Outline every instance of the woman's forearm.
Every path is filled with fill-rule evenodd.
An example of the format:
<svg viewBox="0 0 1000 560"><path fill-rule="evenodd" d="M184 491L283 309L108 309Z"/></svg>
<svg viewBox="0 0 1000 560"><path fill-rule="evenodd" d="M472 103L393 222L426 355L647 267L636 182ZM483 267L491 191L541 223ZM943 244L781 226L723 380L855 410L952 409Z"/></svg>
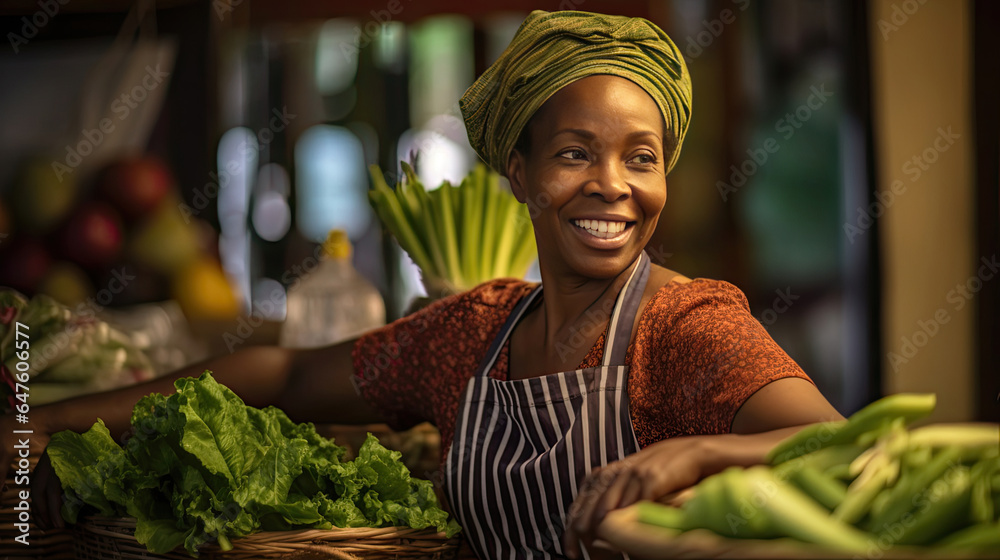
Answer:
<svg viewBox="0 0 1000 560"><path fill-rule="evenodd" d="M85 431L100 417L116 439L129 428L132 409L140 398L151 393L172 394L174 380L184 377L196 377L208 369L219 383L228 387L249 405L259 408L274 405L281 407L293 421L341 424L363 424L380 422L381 418L355 391L352 381L354 374L351 353L355 339L326 347L304 350L294 350L271 346L248 347L232 354L213 358L181 369L151 381L102 393L84 396L33 409L32 417L49 433L62 430Z"/></svg>
<svg viewBox="0 0 1000 560"><path fill-rule="evenodd" d="M768 452L779 442L793 435L808 425L801 425L753 434L727 434L709 437L704 441L709 445L712 452L708 454L709 459L704 465L703 477L720 472L730 466L738 466L747 467L759 464L765 463Z"/></svg>
<svg viewBox="0 0 1000 560"><path fill-rule="evenodd" d="M212 371L217 381L229 387L249 404L259 406L273 404L283 395L292 367L294 352L286 349L264 346L247 348L233 354L209 359L146 382L101 393L83 396L32 409L32 417L49 433L62 430L85 431L100 417L107 426L112 435L117 438L128 429L134 404L142 397L152 393L172 394L174 381L182 377L197 376L207 369Z"/></svg>

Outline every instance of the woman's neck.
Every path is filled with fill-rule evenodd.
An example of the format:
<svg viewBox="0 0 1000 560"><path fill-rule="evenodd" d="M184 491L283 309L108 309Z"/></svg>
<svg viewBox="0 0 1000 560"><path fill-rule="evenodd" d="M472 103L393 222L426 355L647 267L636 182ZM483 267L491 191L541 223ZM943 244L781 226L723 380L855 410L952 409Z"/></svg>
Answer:
<svg viewBox="0 0 1000 560"><path fill-rule="evenodd" d="M540 313L543 324L545 347L551 350L579 338L589 342L596 331L602 331L610 318L618 295L626 283L635 265L635 261L615 277L602 280L583 278L576 275L564 275L542 269L541 274L543 289Z"/></svg>

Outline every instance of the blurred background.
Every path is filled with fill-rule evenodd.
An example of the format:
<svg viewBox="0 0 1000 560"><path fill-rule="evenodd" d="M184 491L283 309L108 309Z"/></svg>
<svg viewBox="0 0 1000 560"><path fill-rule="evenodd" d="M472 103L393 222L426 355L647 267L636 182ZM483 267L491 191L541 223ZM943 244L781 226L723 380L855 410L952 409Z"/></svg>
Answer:
<svg viewBox="0 0 1000 560"><path fill-rule="evenodd" d="M163 0L159 1L13 0L0 7L0 267L0 282L28 294L47 293L68 306L92 308L142 341L159 371L243 346L276 341L288 308L288 293L315 269L330 230L343 230L353 247L349 261L384 302L384 321L396 320L423 292L416 269L383 228L368 204L369 164L379 164L393 182L400 161L416 157L423 182L460 181L478 160L467 141L457 101L478 74L497 58L530 9L574 9L646 17L664 28L685 54L694 82L694 118L678 165L668 179L669 197L649 252L654 262L688 275L728 280L746 292L753 313L842 413L849 414L882 394L903 391L936 391L939 404L934 420L1000 419L1000 325L1000 144L998 3L966 0L557 0L473 2L453 0Z"/></svg>

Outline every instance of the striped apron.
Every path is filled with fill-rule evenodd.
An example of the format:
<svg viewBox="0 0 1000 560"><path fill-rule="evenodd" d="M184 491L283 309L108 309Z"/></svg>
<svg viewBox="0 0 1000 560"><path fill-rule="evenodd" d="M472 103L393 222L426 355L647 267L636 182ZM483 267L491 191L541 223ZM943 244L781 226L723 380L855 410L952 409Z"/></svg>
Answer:
<svg viewBox="0 0 1000 560"><path fill-rule="evenodd" d="M568 511L583 480L593 469L621 459L639 450L629 411L627 391L628 368L624 364L634 319L638 310L650 269L649 257L643 252L617 299L609 322L602 366L518 380L502 381L487 376L499 353L520 317L541 292L541 285L517 304L466 388L457 419L454 438L445 464L445 489L454 512L478 558L564 558L562 539Z"/></svg>

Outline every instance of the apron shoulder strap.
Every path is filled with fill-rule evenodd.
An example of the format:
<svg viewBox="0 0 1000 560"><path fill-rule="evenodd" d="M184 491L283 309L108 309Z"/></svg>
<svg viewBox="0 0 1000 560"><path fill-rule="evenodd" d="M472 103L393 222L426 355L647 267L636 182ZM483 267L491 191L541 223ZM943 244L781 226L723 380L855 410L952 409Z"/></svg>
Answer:
<svg viewBox="0 0 1000 560"><path fill-rule="evenodd" d="M527 296L523 297L516 305L496 336L480 364L476 372L476 376L487 376L499 355L501 348L508 338L514 327L531 304L541 292L542 287L539 283Z"/></svg>
<svg viewBox="0 0 1000 560"><path fill-rule="evenodd" d="M619 294L608 328L603 359L603 366L624 365L628 347L631 338L632 326L640 305L650 271L650 260L647 254L643 251L627 282Z"/></svg>

